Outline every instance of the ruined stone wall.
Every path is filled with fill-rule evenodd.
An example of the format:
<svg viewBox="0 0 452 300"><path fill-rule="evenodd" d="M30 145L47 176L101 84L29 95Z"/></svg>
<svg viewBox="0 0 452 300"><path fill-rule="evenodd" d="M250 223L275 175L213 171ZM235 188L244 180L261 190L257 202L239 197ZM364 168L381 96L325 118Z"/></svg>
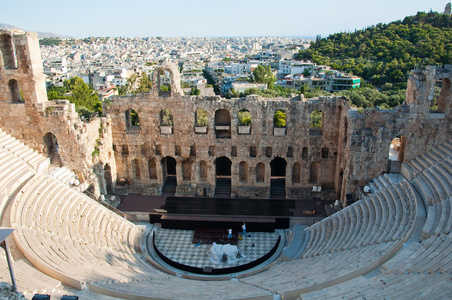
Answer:
<svg viewBox="0 0 452 300"><path fill-rule="evenodd" d="M93 160L92 155L98 141L103 139L99 136L100 119L89 122L82 122L75 111L75 106L66 100L47 101L44 78L37 34L14 30L0 30L0 109L2 113L0 120L0 127L38 152L49 157L54 154L49 152L49 144L45 137L52 134L54 135L58 144L53 150L58 153L61 163L75 172L81 182L92 179ZM103 161L109 162L106 156ZM103 150L108 154L108 148ZM111 142L109 146L111 152Z"/></svg>
<svg viewBox="0 0 452 300"><path fill-rule="evenodd" d="M357 187L362 186L368 181L386 171L388 167L388 151L392 140L397 137L402 137L406 143L403 150L403 162L409 161L438 145L450 139L452 131L452 117L450 113L452 102L452 91L450 83L452 79L452 66L440 68L430 66L423 70L413 70L408 82L407 93L407 99L404 105L392 110L383 111L376 109L366 109L361 114L353 110L349 112L349 120L350 144L347 151L349 154L348 163L351 172L348 176L347 193L352 193L356 191ZM434 98L434 87L439 84L442 86L440 96L436 99L439 107L432 109L431 105Z"/></svg>
<svg viewBox="0 0 452 300"><path fill-rule="evenodd" d="M413 71L408 82L407 97L405 104L392 110L367 109L361 112L351 109L346 99L337 97L277 99L266 99L256 96L229 100L218 97L184 96L180 87L177 66L167 62L154 72L154 85L151 92L127 97L116 97L104 103L104 117L83 123L75 111L75 107L66 100L47 101L37 34L13 30L0 30L0 127L43 154L51 156L49 145L45 138L51 132L58 142L58 151L62 164L75 171L81 181L85 180L94 185L96 194L119 191L159 195L167 176L169 160L175 159L177 182L176 195L214 195L218 175L216 168L222 159L231 163L231 196L269 197L273 175L285 178L285 193L288 198L313 198L312 187L322 185L324 193L316 195L331 199L336 196L345 203L346 195L353 193L361 186L388 169L388 151L392 140L399 136L403 141L402 159L408 161L451 138L452 126L451 106L452 102L452 66L434 67ZM208 123L204 132L195 125L197 108L207 111ZM247 109L251 115L251 126L246 128L239 127L238 111ZM286 111L286 128L274 128L274 115L277 110ZM160 77L165 71L170 74L171 89L167 92L160 91ZM322 128L311 128L311 116L314 111L322 111ZM170 127L162 126L162 111L166 109L172 111L173 121ZM435 86L441 89L440 95L434 94Z"/></svg>
<svg viewBox="0 0 452 300"><path fill-rule="evenodd" d="M344 105L344 98L327 97L307 101L298 97L291 99L266 99L256 96L229 100L217 97L183 96L159 97L157 90L150 93L127 97L117 97L104 105L104 112L111 115L113 140L117 169L117 177L126 179L132 191L148 194L159 194L165 179L165 170L161 163L162 159L168 156L175 158L177 165L177 195L198 195L205 188L211 196L214 191L216 179L215 160L224 156L231 160L231 178L232 194L238 196L269 197L271 171L270 162L278 156L286 160L286 191L288 197L297 197L312 189L313 185L321 185L326 189L334 189L341 113ZM219 110L227 110L230 115L230 138L217 138L215 130L215 113ZM285 110L287 123L285 135L279 136L274 134L273 116L278 109ZM250 134L238 134L238 111L246 109L251 113L251 125ZM207 134L195 133L196 110L201 108L207 112L208 119ZM164 109L171 110L174 120L171 134L162 133L160 123L160 112ZM323 113L322 129L313 131L310 126L311 112L320 109ZM139 126L129 126L127 112L130 108L139 114ZM264 182L257 182L256 166L262 162L265 167ZM318 163L318 179L314 182L310 182L311 163ZM149 160L155 161L157 178L151 180L149 172ZM296 163L301 165L300 178L293 181L292 171ZM200 162L207 163L207 176L204 180L200 178ZM246 163L248 176L239 176L240 162ZM184 179L183 162L189 165L190 175ZM139 174L135 173L137 161L139 166ZM306 151L303 157L303 147Z"/></svg>

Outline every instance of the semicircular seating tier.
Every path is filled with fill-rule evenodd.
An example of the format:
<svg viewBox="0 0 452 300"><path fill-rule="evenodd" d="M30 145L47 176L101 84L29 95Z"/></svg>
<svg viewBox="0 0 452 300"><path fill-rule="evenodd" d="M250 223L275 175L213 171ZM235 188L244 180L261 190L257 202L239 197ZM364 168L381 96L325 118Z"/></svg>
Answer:
<svg viewBox="0 0 452 300"><path fill-rule="evenodd" d="M400 249L409 237L415 226L418 212L418 200L409 182L400 175L389 175L385 174L375 179L372 185L372 192L360 200L329 217L305 229L310 232L308 243L305 250L300 257L290 261L280 261L272 266L265 272L239 280L243 282L280 294L289 299L296 298L302 293L337 284L367 273L376 268L389 259Z"/></svg>
<svg viewBox="0 0 452 300"><path fill-rule="evenodd" d="M11 195L15 199L10 206L10 223L15 228L14 237L21 252L41 271L64 283L82 289L89 285L90 291L117 297L147 299L187 298L206 299L272 299L276 293L286 299L305 299L354 297L379 298L386 296L399 299L421 296L441 298L449 298L450 279L452 256L451 218L452 144L447 142L401 167L406 179L402 175L384 174L370 183L371 191L359 201L306 229L305 243L299 241L301 251L293 251L289 261L278 260L259 273L248 276L239 274L236 279L223 281L190 280L165 273L147 261L148 253L141 253L140 240L143 236L143 230L90 198L42 171L48 160L19 144L14 139L2 144L6 134L0 130L0 157L7 165L0 164L0 186L6 192L1 207L3 212ZM21 285L29 285L24 274L28 267L18 265ZM17 148L10 147L13 142ZM38 280L33 284L41 285Z"/></svg>
<svg viewBox="0 0 452 300"><path fill-rule="evenodd" d="M395 256L385 263L371 276L360 276L340 285L337 285L317 291L300 295L304 299L337 299L345 297L351 298L383 299L388 297L394 299L452 299L451 285L452 263L452 217L451 213L452 201L452 142L447 142L439 146L409 162L402 165L402 172L417 190L425 206L427 215L419 234L416 238L412 238Z"/></svg>

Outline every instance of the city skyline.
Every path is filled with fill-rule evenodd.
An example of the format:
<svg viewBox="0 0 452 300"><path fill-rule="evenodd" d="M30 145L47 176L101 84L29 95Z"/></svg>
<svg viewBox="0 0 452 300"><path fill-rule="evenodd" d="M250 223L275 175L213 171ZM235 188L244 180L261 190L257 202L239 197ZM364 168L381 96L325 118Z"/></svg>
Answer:
<svg viewBox="0 0 452 300"><path fill-rule="evenodd" d="M3 17L0 22L16 26L31 31L49 32L81 38L91 36L143 37L150 36L187 37L273 36L288 36L313 37L317 35L326 36L337 32L352 31L380 23L387 23L398 20L421 11L435 11L442 12L448 1L430 0L413 0L391 1L387 0L365 4L361 1L352 0L343 2L324 0L320 6L318 2L296 1L289 0L280 4L267 0L250 0L246 1L232 0L227 2L200 0L187 1L175 0L171 2L136 0L126 2L117 0L107 1L91 1L81 0L75 5L65 5L64 1L57 4L51 0L37 1L25 0L27 1L9 1L2 4Z"/></svg>

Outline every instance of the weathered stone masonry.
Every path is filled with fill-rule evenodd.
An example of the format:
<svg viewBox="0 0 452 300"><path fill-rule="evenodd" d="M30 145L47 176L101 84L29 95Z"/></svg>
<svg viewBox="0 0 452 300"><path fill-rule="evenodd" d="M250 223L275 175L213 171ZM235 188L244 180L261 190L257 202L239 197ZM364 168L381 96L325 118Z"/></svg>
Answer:
<svg viewBox="0 0 452 300"><path fill-rule="evenodd" d="M79 179L95 186L96 193L119 192L135 192L154 195L160 194L174 160L177 180L176 195L214 195L218 175L230 164L231 196L269 197L273 177L285 178L285 197L304 199L311 196L312 186L322 185L323 191L316 196L345 199L347 194L353 193L368 181L387 170L389 145L396 136L402 139L402 157L405 162L449 139L451 132L451 92L452 67L439 68L433 67L413 71L408 82L407 99L404 105L392 110L365 109L362 113L350 108L346 99L338 97L275 99L264 99L257 96L229 100L218 97L183 96L179 84L179 74L176 66L169 63L163 65L154 72L154 86L150 93L114 98L103 105L104 116L88 122L82 122L75 112L74 105L65 100L47 101L38 42L36 34L4 29L0 33L0 90L1 128L49 157L57 150L62 164L75 171ZM239 132L237 113L244 108L251 113L251 126ZM195 127L197 109L206 110L208 119L207 132ZM277 109L286 111L286 128L274 128L273 118ZM169 92L160 92L160 76L164 70L170 74L171 88ZM434 87L439 81L442 87L437 110L430 110ZM322 128L311 128L311 114L315 111L322 111ZM162 127L162 111L166 109L172 112L173 121L170 127ZM49 136L57 138L58 148L49 144ZM137 113L139 122L132 120L131 113Z"/></svg>

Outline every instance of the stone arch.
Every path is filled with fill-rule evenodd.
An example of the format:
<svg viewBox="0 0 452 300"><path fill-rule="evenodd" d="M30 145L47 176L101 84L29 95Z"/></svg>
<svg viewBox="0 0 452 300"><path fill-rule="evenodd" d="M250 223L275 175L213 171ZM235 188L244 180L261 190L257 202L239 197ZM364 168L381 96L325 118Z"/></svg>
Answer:
<svg viewBox="0 0 452 300"><path fill-rule="evenodd" d="M392 161L398 161L402 163L404 159L405 153L406 143L406 139L402 134L401 136L395 137L391 142L389 146L388 158Z"/></svg>
<svg viewBox="0 0 452 300"><path fill-rule="evenodd" d="M179 70L177 65L171 62L166 62L155 69L153 75L153 89L157 91L159 96L173 96L177 94L184 95L180 85L180 75ZM166 86L167 88L162 89L163 86ZM165 80L168 79L168 82Z"/></svg>
<svg viewBox="0 0 452 300"><path fill-rule="evenodd" d="M294 163L292 169L292 183L300 183L301 181L301 165L298 163Z"/></svg>
<svg viewBox="0 0 452 300"><path fill-rule="evenodd" d="M10 99L11 103L23 103L24 101L22 98L21 91L18 81L14 79L11 79L8 83L9 90L10 94Z"/></svg>
<svg viewBox="0 0 452 300"><path fill-rule="evenodd" d="M281 197L285 198L286 173L287 164L286 160L280 157L276 157L270 162L271 174L270 191L270 195L274 197Z"/></svg>
<svg viewBox="0 0 452 300"><path fill-rule="evenodd" d="M232 163L230 159L224 156L216 158L215 160L216 174L217 177L230 177L231 175L231 167Z"/></svg>
<svg viewBox="0 0 452 300"><path fill-rule="evenodd" d="M138 159L133 159L132 162L131 171L132 169L132 175L134 179L141 179L141 176L140 163Z"/></svg>
<svg viewBox="0 0 452 300"><path fill-rule="evenodd" d="M289 146L287 152L286 156L290 158L293 157L293 148Z"/></svg>
<svg viewBox="0 0 452 300"><path fill-rule="evenodd" d="M109 164L105 164L104 169L104 177L106 186L106 190L108 194L112 193L113 191L113 181L112 177L111 168Z"/></svg>
<svg viewBox="0 0 452 300"><path fill-rule="evenodd" d="M168 156L163 158L162 157L161 162L162 178L164 185L167 184L176 186L177 184L177 177L176 168L177 164L176 160L172 157Z"/></svg>
<svg viewBox="0 0 452 300"><path fill-rule="evenodd" d="M319 167L317 162L312 162L310 166L310 172L309 183L313 183L316 184L318 183L319 173Z"/></svg>
<svg viewBox="0 0 452 300"><path fill-rule="evenodd" d="M265 167L264 163L260 162L259 162L256 167L256 182L265 182Z"/></svg>
<svg viewBox="0 0 452 300"><path fill-rule="evenodd" d="M286 160L280 157L276 157L270 162L271 172L271 176L274 177L284 177L285 179L286 173L286 168L287 164Z"/></svg>
<svg viewBox="0 0 452 300"><path fill-rule="evenodd" d="M4 69L17 69L18 65L17 57L16 53L16 49L14 41L11 35L8 34L4 34L0 36L0 49L2 56Z"/></svg>
<svg viewBox="0 0 452 300"><path fill-rule="evenodd" d="M138 113L135 110L131 109L127 109L125 113L126 125L126 129L135 129L140 128L140 124L139 117Z"/></svg>
<svg viewBox="0 0 452 300"><path fill-rule="evenodd" d="M248 182L248 163L244 161L243 161L239 163L239 181L242 182Z"/></svg>
<svg viewBox="0 0 452 300"><path fill-rule="evenodd" d="M215 128L216 138L231 138L231 119L229 111L225 109L220 109L215 112Z"/></svg>
<svg viewBox="0 0 452 300"><path fill-rule="evenodd" d="M187 160L186 160L182 162L182 170L183 180L186 181L190 181L191 179L191 171L192 165L191 161Z"/></svg>
<svg viewBox="0 0 452 300"><path fill-rule="evenodd" d="M157 179L157 172L156 163L154 159L149 159L148 161L148 165L149 177L152 181L153 180Z"/></svg>
<svg viewBox="0 0 452 300"><path fill-rule="evenodd" d="M57 138L56 137L52 132L48 132L44 135L43 139L44 147L44 152L47 157L49 157L52 164L56 164L60 165L59 147Z"/></svg>
<svg viewBox="0 0 452 300"><path fill-rule="evenodd" d="M203 181L207 181L208 177L208 172L207 163L205 161L201 161L200 164L200 180Z"/></svg>

